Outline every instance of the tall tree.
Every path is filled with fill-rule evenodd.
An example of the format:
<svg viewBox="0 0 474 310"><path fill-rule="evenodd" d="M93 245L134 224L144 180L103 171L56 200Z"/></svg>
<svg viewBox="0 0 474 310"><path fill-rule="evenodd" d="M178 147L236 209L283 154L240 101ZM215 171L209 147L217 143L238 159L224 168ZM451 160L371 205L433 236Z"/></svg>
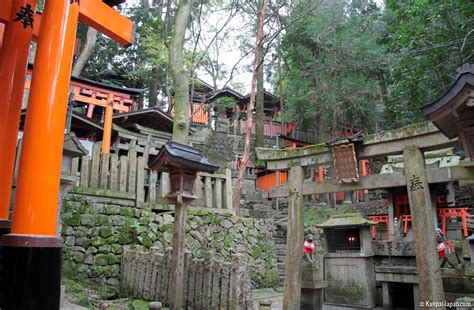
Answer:
<svg viewBox="0 0 474 310"><path fill-rule="evenodd" d="M189 82L183 58L185 35L191 12L191 0L180 0L177 13L174 24L174 29L169 48L169 61L172 75L174 95L174 105L173 128L172 141L184 144L188 144L189 126ZM182 309L183 305L184 271L184 244L186 217L186 206L178 202L175 207L173 243L170 284L170 301L172 310L177 310Z"/></svg>
<svg viewBox="0 0 474 310"><path fill-rule="evenodd" d="M259 57L258 61L260 64L257 71L257 84L256 97L255 110L256 114L255 123L255 147L264 147L264 57L264 53L263 42L258 46L259 52ZM258 0L258 8L260 12L263 6L263 0Z"/></svg>
<svg viewBox="0 0 474 310"><path fill-rule="evenodd" d="M184 47L185 35L191 12L191 0L181 0L179 4L178 11L175 20L175 25L169 49L169 59L173 84L174 95L173 140L183 144L187 144L189 132L189 84L188 77L184 63L183 51Z"/></svg>
<svg viewBox="0 0 474 310"><path fill-rule="evenodd" d="M329 138L332 131L343 125L350 125L373 131L382 106L382 98L380 84L376 74L383 66L383 61L363 61L368 58L372 60L384 55L384 48L381 42L384 35L385 25L379 8L370 0L351 1L346 0L323 1L317 14L311 13L301 18L300 22L289 28L282 42L285 64L285 80L283 84L286 91L286 101L291 102L289 109L294 122L306 128L316 128L319 142L323 142ZM310 0L297 1L290 16L300 16L311 4Z"/></svg>
<svg viewBox="0 0 474 310"><path fill-rule="evenodd" d="M251 138L251 130L253 123L253 112L255 107L256 93L257 72L262 64L260 61L261 58L260 53L264 34L263 29L265 21L265 11L269 0L263 0L263 3L259 12L259 18L256 36L255 51L255 57L253 67L250 100L247 110L247 117L246 124L247 128L244 145L244 150L238 177L237 184L234 191L233 206L233 214L238 216L240 207L240 201L246 169L250 160Z"/></svg>

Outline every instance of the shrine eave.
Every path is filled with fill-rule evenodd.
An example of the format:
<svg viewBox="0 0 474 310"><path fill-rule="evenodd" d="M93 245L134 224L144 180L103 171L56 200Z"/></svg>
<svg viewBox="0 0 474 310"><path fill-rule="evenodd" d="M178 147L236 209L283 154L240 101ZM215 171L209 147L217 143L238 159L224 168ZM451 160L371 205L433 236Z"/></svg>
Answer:
<svg viewBox="0 0 474 310"><path fill-rule="evenodd" d="M455 81L442 97L430 104L425 106L421 109L424 115L444 134L451 139L457 137L459 134L459 126L462 126L462 122L473 118L474 114L473 108L474 104L474 64L465 64L458 71L458 75Z"/></svg>

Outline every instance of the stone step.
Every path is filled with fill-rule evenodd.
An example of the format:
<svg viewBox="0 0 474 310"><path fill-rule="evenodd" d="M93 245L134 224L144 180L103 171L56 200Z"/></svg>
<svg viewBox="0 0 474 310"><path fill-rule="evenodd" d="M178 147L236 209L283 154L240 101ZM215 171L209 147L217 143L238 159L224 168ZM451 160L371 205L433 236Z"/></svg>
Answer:
<svg viewBox="0 0 474 310"><path fill-rule="evenodd" d="M286 244L275 244L275 249L278 250L285 250L286 248Z"/></svg>

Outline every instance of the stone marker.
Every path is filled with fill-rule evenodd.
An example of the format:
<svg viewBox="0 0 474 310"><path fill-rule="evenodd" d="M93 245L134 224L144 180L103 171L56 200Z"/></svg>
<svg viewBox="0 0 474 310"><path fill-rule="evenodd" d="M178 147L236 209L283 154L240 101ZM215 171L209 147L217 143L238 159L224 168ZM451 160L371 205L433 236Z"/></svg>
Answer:
<svg viewBox="0 0 474 310"><path fill-rule="evenodd" d="M435 229L433 219L431 198L426 176L424 156L420 150L415 146L407 146L404 150L403 155L407 188L412 219L412 223L416 253L416 259L419 282L420 300L424 301L441 302L445 300L441 273L438 263L438 257L435 236ZM445 307L440 307L436 309L445 309Z"/></svg>

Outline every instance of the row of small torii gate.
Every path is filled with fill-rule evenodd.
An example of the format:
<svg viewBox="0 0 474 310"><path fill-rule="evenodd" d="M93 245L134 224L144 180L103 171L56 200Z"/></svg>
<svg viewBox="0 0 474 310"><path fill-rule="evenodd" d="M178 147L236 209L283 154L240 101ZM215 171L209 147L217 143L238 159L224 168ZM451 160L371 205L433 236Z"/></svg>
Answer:
<svg viewBox="0 0 474 310"><path fill-rule="evenodd" d="M125 47L133 44L134 26L131 21L114 10L113 6L126 0L43 0L44 8L42 15L36 12L39 0L1 0L0 7L0 103L3 111L0 115L0 226L3 235L0 248L3 268L0 274L2 309L58 309L60 300L61 251L62 241L57 235L59 185L65 124L70 80L77 26L79 21L94 28ZM11 223L9 219L9 209L18 132L30 44L33 39L37 42L37 46L26 118L13 213ZM111 119L112 107L105 111ZM113 105L113 98L107 98L108 105Z"/></svg>

